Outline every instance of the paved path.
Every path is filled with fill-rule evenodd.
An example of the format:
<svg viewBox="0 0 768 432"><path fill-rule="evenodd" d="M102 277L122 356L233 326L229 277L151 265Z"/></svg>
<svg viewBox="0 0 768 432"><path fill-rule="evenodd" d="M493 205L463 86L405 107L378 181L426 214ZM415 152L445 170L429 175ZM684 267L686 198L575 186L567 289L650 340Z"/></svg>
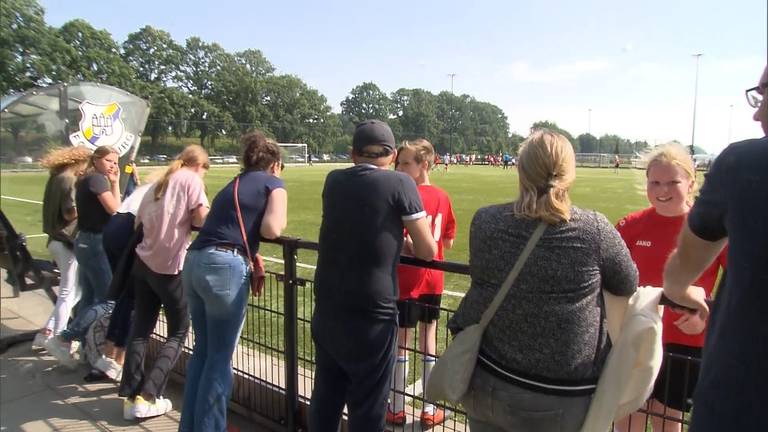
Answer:
<svg viewBox="0 0 768 432"><path fill-rule="evenodd" d="M122 420L122 400L117 395L117 382L85 383L82 378L89 372L85 365L74 371L58 366L54 358L43 352L31 350L30 341L14 345L0 355L0 432L77 431L140 431L169 432L177 430L179 419L182 387L170 384L166 395L174 404L174 410L165 415L140 422ZM3 269L0 273L0 339L6 340L15 334L38 329L44 324L52 308L50 300L40 291L22 293L20 297L14 298L10 287L5 281L6 274ZM230 412L229 417L234 430L249 431L263 430L245 418Z"/></svg>

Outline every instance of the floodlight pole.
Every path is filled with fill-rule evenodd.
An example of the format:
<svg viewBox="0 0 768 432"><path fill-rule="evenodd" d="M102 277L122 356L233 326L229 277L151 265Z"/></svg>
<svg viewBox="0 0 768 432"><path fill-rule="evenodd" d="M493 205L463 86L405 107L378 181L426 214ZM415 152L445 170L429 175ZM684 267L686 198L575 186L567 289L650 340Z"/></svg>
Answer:
<svg viewBox="0 0 768 432"><path fill-rule="evenodd" d="M698 77L699 75L699 63L700 57L704 54L700 53L696 53L696 54L691 55L696 58L696 63L695 86L694 93L693 114L692 135L690 149L690 153L692 157L696 151L694 151L695 137L696 116L697 106Z"/></svg>
<svg viewBox="0 0 768 432"><path fill-rule="evenodd" d="M454 129L454 112L453 114L454 109L453 105L454 93L454 79L457 74L455 73L449 73L448 75L451 79L451 92L450 115L451 124L450 128L449 145L449 153L452 157L453 153L452 148L452 144Z"/></svg>

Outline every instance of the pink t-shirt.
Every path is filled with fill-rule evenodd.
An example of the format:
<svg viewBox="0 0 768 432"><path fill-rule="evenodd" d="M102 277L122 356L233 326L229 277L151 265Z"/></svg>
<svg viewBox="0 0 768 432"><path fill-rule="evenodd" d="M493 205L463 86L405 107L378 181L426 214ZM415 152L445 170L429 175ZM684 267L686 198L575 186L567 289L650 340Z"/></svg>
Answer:
<svg viewBox="0 0 768 432"><path fill-rule="evenodd" d="M190 240L192 211L201 205L209 208L209 202L205 193L203 181L196 173L186 168L181 168L170 177L165 193L158 201L154 200L154 191L157 183L148 190L141 203L137 217L143 224L144 235L143 240L136 248L136 253L140 258L152 271L162 274L177 274L181 271Z"/></svg>

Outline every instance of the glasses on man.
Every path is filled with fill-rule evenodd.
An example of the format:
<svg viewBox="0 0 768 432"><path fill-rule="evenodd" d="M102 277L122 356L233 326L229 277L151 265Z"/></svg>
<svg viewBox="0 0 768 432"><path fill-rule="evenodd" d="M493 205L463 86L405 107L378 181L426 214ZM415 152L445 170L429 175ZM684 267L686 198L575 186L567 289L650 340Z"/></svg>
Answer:
<svg viewBox="0 0 768 432"><path fill-rule="evenodd" d="M765 88L768 87L768 83L745 90L747 100L749 105L754 108L758 108L763 100Z"/></svg>

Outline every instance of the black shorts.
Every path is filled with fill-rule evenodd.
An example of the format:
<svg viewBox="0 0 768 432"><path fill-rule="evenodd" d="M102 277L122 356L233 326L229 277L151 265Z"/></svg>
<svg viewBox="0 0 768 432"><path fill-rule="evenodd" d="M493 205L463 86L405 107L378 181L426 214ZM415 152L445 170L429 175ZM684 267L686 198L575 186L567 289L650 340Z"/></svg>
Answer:
<svg viewBox="0 0 768 432"><path fill-rule="evenodd" d="M693 347L677 344L664 344L664 355L659 374L655 382L652 395L654 399L671 408L681 411L690 411L692 406L691 399L698 379L702 349L698 347ZM676 355L693 357L693 359L680 358Z"/></svg>
<svg viewBox="0 0 768 432"><path fill-rule="evenodd" d="M400 328L415 328L418 322L429 323L438 319L440 314L440 308L442 295L438 294L422 294L417 299L397 300L398 316L398 324Z"/></svg>

